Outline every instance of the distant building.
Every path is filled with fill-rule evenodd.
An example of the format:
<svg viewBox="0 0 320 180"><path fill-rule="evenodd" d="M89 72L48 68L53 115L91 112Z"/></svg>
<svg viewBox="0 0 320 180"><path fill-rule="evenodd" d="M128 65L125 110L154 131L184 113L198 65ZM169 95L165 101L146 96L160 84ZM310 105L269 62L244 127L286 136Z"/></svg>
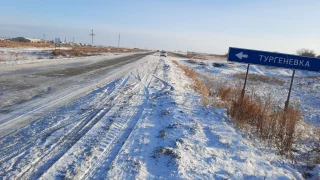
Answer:
<svg viewBox="0 0 320 180"><path fill-rule="evenodd" d="M29 42L36 43L44 41L41 39L30 38L25 38L31 41Z"/></svg>

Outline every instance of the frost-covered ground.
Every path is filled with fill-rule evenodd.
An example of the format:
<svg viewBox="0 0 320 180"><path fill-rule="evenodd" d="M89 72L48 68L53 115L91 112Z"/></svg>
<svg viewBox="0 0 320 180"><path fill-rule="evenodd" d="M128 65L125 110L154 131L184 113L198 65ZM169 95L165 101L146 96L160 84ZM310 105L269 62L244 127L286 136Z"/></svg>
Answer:
<svg viewBox="0 0 320 180"><path fill-rule="evenodd" d="M259 143L254 142L238 129L226 115L225 109L205 109L199 102L201 97L193 89L193 82L170 60L174 58L160 58L157 53L123 66L119 67L84 86L70 87L61 92L61 97L49 96L37 102L32 110L26 107L19 110L19 114L12 119L0 122L0 133L11 128L17 128L6 135L0 137L0 179L123 179L303 179L299 171L284 159L262 148ZM20 122L20 128L15 127Z"/></svg>

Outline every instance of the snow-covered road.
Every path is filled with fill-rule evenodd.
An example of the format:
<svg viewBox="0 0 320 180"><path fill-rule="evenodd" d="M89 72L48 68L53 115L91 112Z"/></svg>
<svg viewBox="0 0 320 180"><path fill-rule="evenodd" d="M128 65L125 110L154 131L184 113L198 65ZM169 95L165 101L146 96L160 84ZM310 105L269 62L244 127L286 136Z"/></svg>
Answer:
<svg viewBox="0 0 320 180"><path fill-rule="evenodd" d="M71 86L52 95L45 96L31 103L26 107L7 113L7 118L1 118L0 131L2 135L0 139L0 179L172 179L223 179L227 178L236 179L302 179L300 173L289 165L281 163L281 158L271 153L263 152L232 124L225 114L224 110L209 111L199 104L200 96L194 92L192 82L169 58L160 58L158 54L152 54L133 62L114 69L103 75L93 76L93 71L74 76L78 78L90 74L88 83L83 86Z"/></svg>
<svg viewBox="0 0 320 180"><path fill-rule="evenodd" d="M32 178L39 177L57 161L68 152L68 149L78 147L74 144L81 143L84 135L96 128L109 128L106 126L100 127L99 122L109 121L106 117L125 110L128 116L136 113L134 106L124 108L126 104L125 100L129 101L131 98L134 103L139 102L140 96L136 95L142 90L145 90L144 86L148 81L148 77L144 74L148 72L141 73L132 71L143 65L147 59L141 57L146 55L139 55L129 59L131 63L124 65L122 64L121 68L116 68L103 76L96 76L95 82L91 77L90 85L75 89L71 87L56 94L38 100L29 104L32 106L23 108L16 113L7 113L5 118L2 116L2 122L0 126L1 138L0 142L1 146L0 154L0 159L1 168L7 168L6 164L9 163L9 167L4 171L0 170L0 178L5 172L6 178L10 176L11 171L20 171L12 177ZM125 117L122 121L120 119L115 123L116 127L124 127L128 121ZM109 129L115 132L122 132L121 129ZM89 144L88 148L94 148ZM148 97L141 97L145 99Z"/></svg>
<svg viewBox="0 0 320 180"><path fill-rule="evenodd" d="M51 109L56 105L68 100L69 99L91 90L98 84L105 83L110 77L122 75L126 71L119 70L119 67L130 67L130 63L139 60L147 54L128 54L126 55L108 56L84 58L86 59L78 58L72 59L59 62L59 60L37 63L27 64L6 65L0 66L2 68L0 80L0 124L4 127L3 123L20 116L27 119L26 115L39 114L41 111ZM20 120L28 124L31 120ZM3 131L0 135L0 137L6 134ZM5 126L7 130L9 127Z"/></svg>

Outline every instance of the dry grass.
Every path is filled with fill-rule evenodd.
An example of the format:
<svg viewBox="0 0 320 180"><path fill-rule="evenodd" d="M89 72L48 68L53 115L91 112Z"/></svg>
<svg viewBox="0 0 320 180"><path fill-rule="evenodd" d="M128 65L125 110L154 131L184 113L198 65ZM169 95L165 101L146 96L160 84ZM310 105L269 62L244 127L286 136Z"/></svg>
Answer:
<svg viewBox="0 0 320 180"><path fill-rule="evenodd" d="M143 52L143 50L130 49L122 48L116 48L98 47L74 47L71 49L66 50L62 50L56 49L58 50L53 51L53 55L56 56L76 56L74 57L83 56L87 56L98 55L102 53L119 53L138 52Z"/></svg>
<svg viewBox="0 0 320 180"><path fill-rule="evenodd" d="M226 100L230 100L231 98L231 96L232 88L228 87L219 87L217 90L217 94L221 99L221 100L225 101Z"/></svg>
<svg viewBox="0 0 320 180"><path fill-rule="evenodd" d="M180 57L187 58L187 55L178 53L168 52L167 51L167 55L173 57Z"/></svg>
<svg viewBox="0 0 320 180"><path fill-rule="evenodd" d="M272 83L282 85L286 84L285 83L285 81L280 78L276 77L270 77L265 75L255 74L248 74L248 79L251 81L261 82L270 83L270 84ZM236 78L243 79L244 81L246 74L246 73L241 73L237 74L235 74L232 76Z"/></svg>
<svg viewBox="0 0 320 180"><path fill-rule="evenodd" d="M184 71L187 76L191 78L194 82L194 90L205 97L207 97L210 93L210 88L206 86L206 85L201 79L197 77L195 70L186 66L181 65L176 61L175 60L173 61L177 66Z"/></svg>
<svg viewBox="0 0 320 180"><path fill-rule="evenodd" d="M176 53L172 52L168 52L168 56L177 57L181 57L191 59L195 59L210 60L210 59L221 60L225 61L227 59L227 55L208 54L193 53L185 54Z"/></svg>
<svg viewBox="0 0 320 180"><path fill-rule="evenodd" d="M86 53L105 53L109 52L116 53L133 52L145 52L145 50L135 49L119 48L103 47L73 47L72 49L76 51L80 51Z"/></svg>
<svg viewBox="0 0 320 180"><path fill-rule="evenodd" d="M223 61L227 60L227 55L223 55L209 54L192 53L191 53L189 54L187 54L186 57L191 59L195 59L210 60L210 59L223 60Z"/></svg>
<svg viewBox="0 0 320 180"><path fill-rule="evenodd" d="M243 100L240 97L241 92L241 88L237 88L219 88L217 95L223 100L229 102L228 110L228 114L235 120L237 124L247 132L251 132L257 135L261 140L265 141L268 145L276 148L280 154L285 154L291 151L293 143L297 136L296 130L297 122L301 119L301 115L300 111L296 109L291 106L285 110L281 110L273 111L274 107L279 105L277 104L271 104L270 97L265 100L263 100L254 95L244 97Z"/></svg>
<svg viewBox="0 0 320 180"><path fill-rule="evenodd" d="M72 48L67 50L63 49L58 49L53 52L54 57L55 56L60 56L58 55L65 56L82 56L97 55L101 53L107 53L109 52L114 53L118 53L139 52L143 52L146 50L136 49L121 48L101 47L95 46L91 47L87 46L74 46L65 44L61 47L68 47ZM16 42L4 40L5 41L0 41L0 47L14 48L21 47L34 47L42 48L44 47L53 48L56 46L52 43L48 43L50 42L45 43L39 42L40 43L22 42Z"/></svg>
<svg viewBox="0 0 320 180"><path fill-rule="evenodd" d="M23 42L16 42L4 40L5 41L0 41L0 47L16 48L17 47L54 47L54 44L50 43L39 43Z"/></svg>

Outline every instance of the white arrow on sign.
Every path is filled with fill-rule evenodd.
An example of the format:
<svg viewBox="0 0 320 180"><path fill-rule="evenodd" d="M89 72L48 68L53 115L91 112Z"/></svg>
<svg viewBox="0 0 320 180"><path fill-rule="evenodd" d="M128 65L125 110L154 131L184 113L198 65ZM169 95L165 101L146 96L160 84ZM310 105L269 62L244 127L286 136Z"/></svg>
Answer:
<svg viewBox="0 0 320 180"><path fill-rule="evenodd" d="M247 54L243 54L243 52L239 52L241 53L236 54L237 57L242 60L242 58L248 58L248 55Z"/></svg>

